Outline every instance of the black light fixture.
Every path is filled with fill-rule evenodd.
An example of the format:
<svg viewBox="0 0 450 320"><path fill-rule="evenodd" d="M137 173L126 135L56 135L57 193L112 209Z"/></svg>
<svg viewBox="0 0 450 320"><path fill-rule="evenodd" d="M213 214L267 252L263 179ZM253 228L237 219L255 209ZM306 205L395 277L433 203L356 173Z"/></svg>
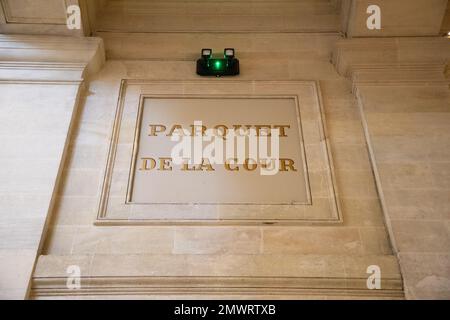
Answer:
<svg viewBox="0 0 450 320"><path fill-rule="evenodd" d="M235 52L234 48L225 48L224 51L223 57L213 57L212 50L210 49L201 49L201 58L197 60L197 74L203 76L231 76L238 75L240 71L239 68L239 60L235 58Z"/></svg>
<svg viewBox="0 0 450 320"><path fill-rule="evenodd" d="M234 59L235 53L235 52L234 48L225 48L224 51L224 57L232 59L233 57Z"/></svg>
<svg viewBox="0 0 450 320"><path fill-rule="evenodd" d="M207 59L211 58L212 54L212 49L202 49L201 54L202 58Z"/></svg>

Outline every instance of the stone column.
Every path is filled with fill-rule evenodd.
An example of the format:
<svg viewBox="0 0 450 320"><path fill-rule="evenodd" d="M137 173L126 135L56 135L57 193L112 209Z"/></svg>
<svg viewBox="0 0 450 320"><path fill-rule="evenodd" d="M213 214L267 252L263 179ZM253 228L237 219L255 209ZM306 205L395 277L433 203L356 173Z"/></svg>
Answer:
<svg viewBox="0 0 450 320"><path fill-rule="evenodd" d="M102 40L97 38L76 38L49 36L0 36L0 210L0 299L26 299L30 279L45 230L57 188L62 164L69 139L73 119L76 115L79 97L85 82L89 75L98 71L104 62L104 52Z"/></svg>
<svg viewBox="0 0 450 320"><path fill-rule="evenodd" d="M450 51L450 44L447 38L426 38L353 39L339 41L334 52L334 63L339 73L351 79L354 93L357 99L379 193L392 243L400 263L404 281L406 297L410 299L435 298L450 298L450 127L450 97L448 77L444 74Z"/></svg>

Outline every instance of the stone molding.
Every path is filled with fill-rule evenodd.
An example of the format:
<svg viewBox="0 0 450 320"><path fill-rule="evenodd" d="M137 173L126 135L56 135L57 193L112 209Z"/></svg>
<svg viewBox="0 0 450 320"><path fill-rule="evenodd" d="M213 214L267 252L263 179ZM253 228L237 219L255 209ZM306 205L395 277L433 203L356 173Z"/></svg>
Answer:
<svg viewBox="0 0 450 320"><path fill-rule="evenodd" d="M414 85L428 83L448 85L448 81L445 76L445 71L450 55L450 43L447 38L439 37L431 38L413 38L401 39L397 38L375 39L362 39L338 40L333 54L332 61L339 74L352 80L354 92L357 85L390 85L394 84L403 85Z"/></svg>
<svg viewBox="0 0 450 320"><path fill-rule="evenodd" d="M445 13L447 4L447 0L398 0L394 1L390 0L377 0L372 3L365 0L341 0L340 3L341 8L340 13L341 30L348 38L365 37L377 38L386 37L436 36L440 34L440 29ZM367 9L370 4L379 5L381 12L381 29L377 30L369 30L366 25L366 21L369 16Z"/></svg>
<svg viewBox="0 0 450 320"><path fill-rule="evenodd" d="M352 91L356 98L361 117L362 124L364 129L376 183L393 249L397 254L396 238L393 233L381 183L379 172L364 110L364 102L358 89L363 86L426 86L430 85L437 86L448 86L450 82L448 76L448 64L450 56L450 43L446 37L431 37L429 38L411 38L355 39L339 40L336 44L333 54L332 61L338 73L352 81Z"/></svg>
<svg viewBox="0 0 450 320"><path fill-rule="evenodd" d="M323 179L324 189L317 188L314 184L305 183L313 198L324 197L329 203L330 212L316 217L318 211L321 207L313 203L301 204L267 204L257 203L235 204L194 204L180 203L163 205L159 204L125 204L121 201L117 203L114 199L123 199L116 194L110 197L110 190L115 189L114 185L127 185L129 178L118 174L123 168L116 169L116 158L131 159L132 154L117 151L118 141L121 140L122 122L129 123L121 118L124 113L129 116L136 112L133 108L138 108L138 104L125 107L127 99L136 99L142 105L142 99L153 95L171 97L193 96L202 97L217 97L217 95L206 95L202 93L205 85L215 86L208 81L203 80L187 81L157 81L133 79L122 79L111 140L111 144L105 173L96 225L176 225L180 224L195 225L249 225L270 223L271 224L329 224L342 223L342 217L339 196L326 128L319 83L312 81L264 81L224 80L216 90L222 94L233 95L237 97L249 97L253 96L266 97L293 96L297 101L303 99L312 100L311 106L301 103L301 111L309 115L311 121L317 121L317 131L312 132L302 127L304 144L316 144L321 147L320 159L324 162ZM205 217L197 219L180 217L185 210L196 212L201 216L202 208L214 207L213 211L219 211L223 214L215 218ZM235 217L231 212L244 209L249 210L266 210L267 217L258 219L252 216ZM239 94L236 90L235 84L252 91L252 94ZM162 217L157 214L164 208L172 212L172 218ZM309 163L313 162L312 155L306 151L305 158ZM161 91L162 86L171 87L166 91ZM308 120L302 120L302 126L308 125ZM312 174L305 168L305 176ZM125 131L125 136L130 135ZM131 214L133 210L135 215Z"/></svg>
<svg viewBox="0 0 450 320"><path fill-rule="evenodd" d="M67 288L67 278L61 277L34 277L32 284L31 299L63 297L86 297L112 295L116 297L125 296L196 295L208 296L215 295L222 296L226 295L235 296L249 295L254 296L260 296L265 295L276 298L278 296L296 298L304 296L328 296L376 299L378 298L403 299L402 280L398 278L383 278L381 290L368 290L366 286L366 278L298 277L171 277L82 277L81 282L81 289L73 290Z"/></svg>
<svg viewBox="0 0 450 320"><path fill-rule="evenodd" d="M373 106L384 100L370 101L374 97L374 87L384 87L376 92L386 92L386 97L393 97L390 102L391 112L395 114L395 108L398 103L397 122L401 128L401 117L408 119L412 113L408 113L401 110L401 106L403 102L399 92L420 92L425 86L437 91L434 101L440 100L442 106L446 106L446 96L439 97L439 92L445 92L449 86L449 71L450 43L448 38L442 37L425 38L404 38L364 39L341 40L337 43L333 57L333 62L339 74L351 80L353 92L355 96L360 115L379 196L393 250L399 261L401 272L405 280L405 291L407 299L414 298L411 290L420 292L423 297L428 295L427 291L432 287L418 287L414 280L417 274L424 273L423 269L436 270L436 262L431 262L425 266L419 266L418 261L425 261L424 255L429 254L422 249L413 252L415 261L401 259L400 253L405 253L405 245L406 241L399 230L393 227L400 221L387 202L387 196L392 197L393 193L385 179L387 171L382 171L382 157L394 149L379 149L381 143L374 138L380 138L380 133L372 128L382 128L381 120L375 120L377 111L372 111L366 107L369 103ZM421 107L413 110L418 120L421 116L430 123L430 119L423 115L427 107L425 100L416 96L417 105L422 102ZM404 143L416 144L415 137L409 132L404 133L402 137ZM387 130L388 134L395 124L394 120L389 124ZM437 112L432 119L436 119L441 115ZM433 295L444 294L444 290L437 294L437 288ZM427 159L427 163L433 163L432 157ZM434 235L437 241L441 241L440 236ZM389 95L390 91L395 91L397 95ZM383 141L389 143L389 135ZM417 223L427 219L421 217ZM428 213L422 212L423 217ZM409 86L408 90L403 89ZM430 233L434 231L425 231Z"/></svg>
<svg viewBox="0 0 450 320"><path fill-rule="evenodd" d="M53 36L0 35L0 68L2 71L0 77L0 82L13 81L76 82L80 82L99 71L105 60L104 48L102 39L98 38L74 38Z"/></svg>
<svg viewBox="0 0 450 320"><path fill-rule="evenodd" d="M34 130L43 135L48 134L47 129L54 114L59 115L61 121L56 145L51 148L49 152L43 150L34 156L50 158L58 165L50 169L46 168L32 167L36 170L47 170L42 174L49 179L45 186L52 194L47 203L38 206L30 205L30 214L34 214L26 222L34 232L26 235L27 230L16 232L16 237L26 237L30 244L27 247L28 257L15 260L18 270L27 270L21 272L10 269L2 278L23 277L23 281L15 287L4 290L8 296L27 297L28 285L31 280L33 267L36 261L31 255L38 256L45 236L50 214L55 202L55 191L61 179L62 165L67 153L68 138L71 133L81 94L84 87L84 82L101 68L105 59L102 39L96 38L76 38L49 36L0 35L0 84L6 84L6 90L13 90L14 97L4 100L7 105L20 107L24 115L29 110L40 107L54 96L61 99L61 103L49 106L59 111L53 114L49 108L45 109L50 118L47 122L39 121ZM71 93L71 97L62 97L57 90L53 91L52 96L43 95L41 101L32 100L25 94L31 90L38 90L47 85L51 88L63 86ZM24 123L25 119L33 122L32 118L21 118L18 124ZM8 241L14 241L15 237L11 238L4 237ZM21 248L19 244L14 244L14 248ZM58 108L64 108L63 112Z"/></svg>
<svg viewBox="0 0 450 320"><path fill-rule="evenodd" d="M0 0L0 34L17 34L40 35L70 36L79 37L86 36L91 34L91 24L95 14L95 9L97 5L97 1L91 0L55 0L49 4L47 0L32 1L28 1L27 8L23 8L15 6L12 13L11 6L12 0ZM66 10L70 5L78 5L81 10L81 29L69 29L66 24L67 15ZM40 10L43 4L46 6L46 10Z"/></svg>
<svg viewBox="0 0 450 320"><path fill-rule="evenodd" d="M404 298L402 277L399 272L397 260L391 255L370 255L363 257L349 256L345 258L335 255L263 255L258 257L251 255L222 255L216 256L175 254L107 255L40 255L32 281L30 294L32 299L42 299L59 297L66 298L76 297L85 298L95 298L109 295L114 297L135 296L139 298L152 297L165 297L169 295L179 295L185 299L194 296L249 296L253 298L264 295L273 299L289 297L298 299L307 296L335 297L346 298L352 297L371 298ZM375 262L382 270L381 289L367 289L368 276L366 267ZM78 265L81 271L80 288L76 290L67 288L67 277L66 268L70 265ZM234 261L231 267L226 266L227 261Z"/></svg>

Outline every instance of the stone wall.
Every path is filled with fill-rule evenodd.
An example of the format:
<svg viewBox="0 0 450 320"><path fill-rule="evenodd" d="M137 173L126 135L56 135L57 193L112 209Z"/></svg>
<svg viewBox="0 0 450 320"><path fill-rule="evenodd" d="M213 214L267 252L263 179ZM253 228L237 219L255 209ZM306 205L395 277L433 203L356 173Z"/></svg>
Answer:
<svg viewBox="0 0 450 320"><path fill-rule="evenodd" d="M100 39L90 39L71 41L55 37L0 36L0 103L2 116L0 123L1 150L0 155L0 205L0 274L0 298L21 299L26 297L37 254L39 250L42 236L45 232L47 217L52 208L55 197L55 189L59 180L61 163L64 163L67 137L76 118L78 102L84 77L90 72L94 72L101 66L102 48ZM60 51L65 47L65 52Z"/></svg>
<svg viewBox="0 0 450 320"><path fill-rule="evenodd" d="M420 38L398 40L361 40L342 41L338 44L335 59L338 70L353 79L354 92L358 99L362 122L365 130L378 187L393 245L399 259L405 284L406 297L411 299L450 298L449 248L450 244L449 219L450 209L449 172L450 110L448 80L445 75L445 62L448 57L450 46L446 38Z"/></svg>
<svg viewBox="0 0 450 320"><path fill-rule="evenodd" d="M102 71L92 78L83 100L77 129L71 139L71 145L55 210L44 248L38 262L31 295L36 298L112 295L112 287L119 287L114 293L124 297L131 295L142 298L177 297L181 296L275 298L399 298L403 296L398 264L390 246L370 162L357 102L351 91L351 83L338 75L330 61L333 46L340 36L336 34L318 34L304 35L281 33L255 33L247 32L230 35L210 33L197 35L189 33L153 34L103 34L109 59ZM196 93L195 82L208 81L203 87L204 95L220 92L221 85L236 83L236 93L252 94L258 86L270 86L271 90L285 92L287 86L302 86L301 81L314 82L317 86L325 120L325 136L333 161L337 193L342 209L342 221L326 224L308 223L287 225L277 221L272 225L195 225L185 226L169 221L163 226L122 222L106 225L95 222L117 104L123 79L129 79L127 83L140 83L145 93L145 80L157 85L160 93L176 93L177 83L181 83L184 94ZM242 74L236 79L200 79L195 74L194 57L198 56L198 49L208 44L218 51L230 43L234 43L242 65ZM66 268L70 265L80 265L83 277L81 291L68 291L65 287ZM366 286L368 265L380 265L383 275L382 290L368 290ZM311 163L310 174L322 164L319 157ZM304 103L314 103L314 98L304 95L299 98ZM152 57L149 61L141 60L145 56ZM255 217L265 212L254 211Z"/></svg>
<svg viewBox="0 0 450 320"><path fill-rule="evenodd" d="M449 40L438 36L448 23L441 24L448 0L376 1L383 9L384 29L368 34L365 25L367 0L237 1L199 1L189 5L184 1L70 1L81 5L83 12L83 30L67 31L61 2L53 0L54 10L45 4L43 14L7 0L16 12L0 11L0 32L27 36L0 36L0 106L1 110L0 193L0 298L64 298L314 298L449 298L449 233L449 108L448 65ZM263 91L284 93L298 90L301 103L320 106L323 121L312 127L330 156L326 163L310 149L312 176L325 168L333 173L333 190L339 209L339 218L333 221L272 222L247 224L181 224L169 219L164 225L135 221L108 221L99 219L99 207L117 110L125 91L137 103L137 94L156 90L168 94L194 94L207 81L202 94L217 94L226 85L238 93L250 95ZM194 63L202 47L211 47L216 51L235 46L242 67L240 76L233 79L198 79ZM380 265L382 276L382 290L367 290L367 266ZM67 268L74 265L81 268L81 291L67 289ZM204 216L220 218L220 211L203 210ZM260 208L245 213L261 217L266 211ZM29 34L59 34L67 37L33 36ZM94 33L94 38L67 38ZM313 180L324 188L329 187L322 179ZM186 210L186 216L200 210Z"/></svg>

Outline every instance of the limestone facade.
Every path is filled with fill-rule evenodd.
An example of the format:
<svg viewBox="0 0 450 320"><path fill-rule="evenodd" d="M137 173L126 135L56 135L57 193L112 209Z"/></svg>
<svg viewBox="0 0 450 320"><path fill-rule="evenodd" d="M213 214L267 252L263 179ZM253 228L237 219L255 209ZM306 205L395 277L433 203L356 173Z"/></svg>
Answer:
<svg viewBox="0 0 450 320"><path fill-rule="evenodd" d="M0 297L11 299L131 298L152 299L170 298L383 299L450 298L450 116L448 72L449 40L440 34L445 26L447 1L408 1L412 15L401 19L405 2L376 1L385 11L386 27L372 35L362 26L368 1L229 1L199 1L191 4L183 1L73 1L82 7L83 28L72 32L65 29L59 1L53 6L44 5L39 16L27 6L31 1L1 1L0 28L0 136L3 145L0 154ZM124 207L105 216L123 219L102 219L102 202L121 101L137 105L141 94L180 95L211 95L223 91L242 95L297 94L314 143L305 146L314 209L292 222L283 221L292 208L259 206L239 207L225 212L223 208L206 206L162 207L158 213L167 219L163 224L127 215ZM237 78L199 78L194 71L200 48L235 47L243 69ZM367 289L367 268L373 264L381 268L381 290ZM75 265L81 268L81 288L73 291L67 287L67 267ZM335 201L335 212L319 207L321 198ZM124 132L133 132L136 124L124 121ZM256 224L235 220L243 216L256 219ZM117 145L126 156L127 145ZM223 219L234 215L232 222Z"/></svg>

